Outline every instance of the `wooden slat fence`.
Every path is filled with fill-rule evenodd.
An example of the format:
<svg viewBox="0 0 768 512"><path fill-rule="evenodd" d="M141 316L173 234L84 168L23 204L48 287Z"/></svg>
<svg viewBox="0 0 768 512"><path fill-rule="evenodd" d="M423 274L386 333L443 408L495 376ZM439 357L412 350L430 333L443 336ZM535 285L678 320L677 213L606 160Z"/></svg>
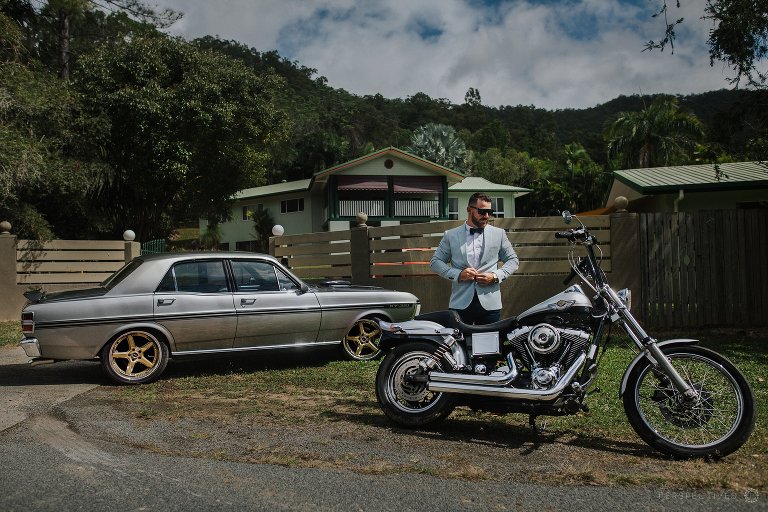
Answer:
<svg viewBox="0 0 768 512"><path fill-rule="evenodd" d="M651 213L639 215L639 230L642 268L643 320L649 327L676 328L695 326L768 326L768 301L765 296L768 282L768 212L761 210L718 210L689 213Z"/></svg>
<svg viewBox="0 0 768 512"><path fill-rule="evenodd" d="M16 283L22 285L73 284L89 284L100 283L126 263L126 244L122 241L100 241L58 240L45 242L28 240L18 240L16 248Z"/></svg>
<svg viewBox="0 0 768 512"><path fill-rule="evenodd" d="M352 278L350 230L326 232L282 236L270 238L270 252L300 278L309 279L344 279L348 280Z"/></svg>
<svg viewBox="0 0 768 512"><path fill-rule="evenodd" d="M446 230L462 224L464 220L382 227L368 229L370 256L370 277L415 276L434 276L434 272L429 268L429 263ZM570 270L568 262L568 245L562 240L554 239L555 232L566 228L561 217L513 218L496 219L492 225L506 230L520 261L520 267L515 275L567 274ZM599 239L603 250L603 269L610 272L610 216L594 216L581 219Z"/></svg>

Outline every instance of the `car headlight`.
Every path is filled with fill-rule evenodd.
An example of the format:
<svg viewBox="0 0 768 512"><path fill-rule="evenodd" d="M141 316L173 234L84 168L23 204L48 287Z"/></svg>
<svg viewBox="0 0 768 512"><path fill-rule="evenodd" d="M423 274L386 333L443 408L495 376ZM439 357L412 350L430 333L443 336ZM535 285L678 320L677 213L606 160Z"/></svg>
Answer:
<svg viewBox="0 0 768 512"><path fill-rule="evenodd" d="M627 309L631 309L631 292L629 289L625 288L618 291L617 294L621 301L626 305Z"/></svg>

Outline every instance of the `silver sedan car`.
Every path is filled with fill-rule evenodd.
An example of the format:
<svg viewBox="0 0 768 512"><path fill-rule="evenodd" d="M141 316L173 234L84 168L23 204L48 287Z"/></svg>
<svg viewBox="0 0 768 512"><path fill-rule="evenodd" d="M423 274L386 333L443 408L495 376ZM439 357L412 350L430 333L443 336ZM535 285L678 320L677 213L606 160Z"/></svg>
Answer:
<svg viewBox="0 0 768 512"><path fill-rule="evenodd" d="M99 359L106 374L116 382L134 384L151 382L161 375L170 357L213 355L268 349L338 344L349 358L359 360L374 359L380 352L377 344L381 333L377 320L404 321L418 314L420 303L413 294L374 287L353 286L346 282L331 282L320 285L309 285L295 276L271 256L252 253L183 253L142 256L134 259L96 288L47 294L29 291L26 295L29 302L22 312L23 349L30 358L48 360Z"/></svg>

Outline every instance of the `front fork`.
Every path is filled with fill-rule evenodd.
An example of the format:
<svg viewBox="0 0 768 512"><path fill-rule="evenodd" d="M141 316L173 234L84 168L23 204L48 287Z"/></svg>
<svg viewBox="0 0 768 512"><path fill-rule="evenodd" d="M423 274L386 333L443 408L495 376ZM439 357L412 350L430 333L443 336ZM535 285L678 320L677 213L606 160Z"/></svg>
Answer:
<svg viewBox="0 0 768 512"><path fill-rule="evenodd" d="M618 323L626 332L650 362L654 368L660 371L670 378L672 384L678 392L682 394L686 400L692 400L696 398L696 392L681 376L666 357L657 345L657 341L646 333L614 290L605 284L601 291L610 298L610 303L615 305L611 320Z"/></svg>

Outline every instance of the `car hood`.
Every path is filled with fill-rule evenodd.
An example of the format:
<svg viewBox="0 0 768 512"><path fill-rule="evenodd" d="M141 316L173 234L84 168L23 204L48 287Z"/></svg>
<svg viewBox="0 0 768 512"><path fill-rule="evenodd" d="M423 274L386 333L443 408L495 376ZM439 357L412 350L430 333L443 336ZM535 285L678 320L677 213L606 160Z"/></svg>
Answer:
<svg viewBox="0 0 768 512"><path fill-rule="evenodd" d="M41 303L45 302L80 299L97 297L105 295L108 290L102 287L93 288L62 291L58 292L44 293L38 301L32 300L32 302Z"/></svg>
<svg viewBox="0 0 768 512"><path fill-rule="evenodd" d="M354 292L368 292L376 290L381 290L384 288L373 286L352 285L346 284L321 284L317 285L311 286L311 290L316 293Z"/></svg>

